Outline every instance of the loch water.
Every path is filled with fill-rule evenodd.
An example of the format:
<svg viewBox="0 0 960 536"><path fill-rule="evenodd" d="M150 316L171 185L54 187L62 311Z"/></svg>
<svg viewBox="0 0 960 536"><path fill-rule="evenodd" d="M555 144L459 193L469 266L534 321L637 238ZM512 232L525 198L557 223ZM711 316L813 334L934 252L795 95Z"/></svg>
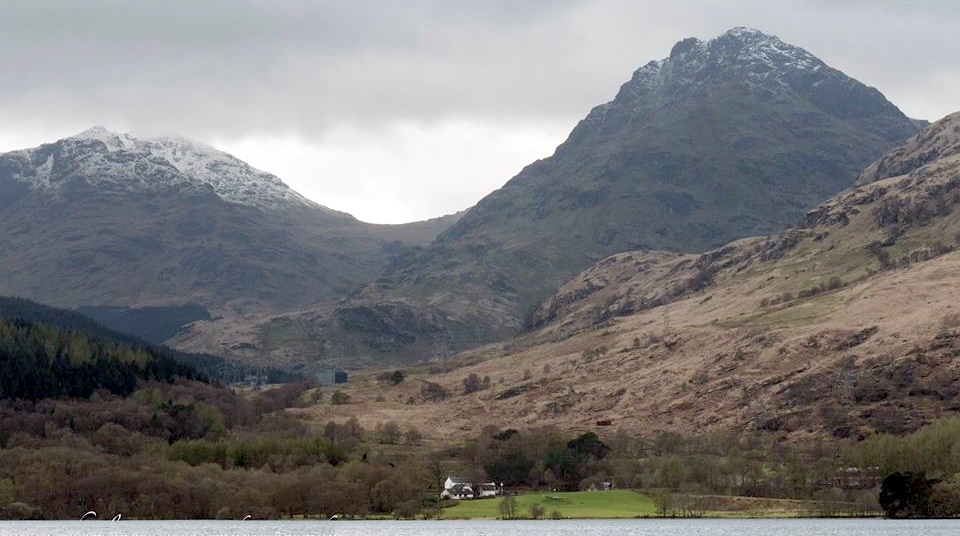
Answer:
<svg viewBox="0 0 960 536"><path fill-rule="evenodd" d="M527 521L463 520L415 521L170 521L0 521L0 536L503 536L507 535L526 536L955 536L960 534L960 520L813 519L637 519L633 520L561 520Z"/></svg>

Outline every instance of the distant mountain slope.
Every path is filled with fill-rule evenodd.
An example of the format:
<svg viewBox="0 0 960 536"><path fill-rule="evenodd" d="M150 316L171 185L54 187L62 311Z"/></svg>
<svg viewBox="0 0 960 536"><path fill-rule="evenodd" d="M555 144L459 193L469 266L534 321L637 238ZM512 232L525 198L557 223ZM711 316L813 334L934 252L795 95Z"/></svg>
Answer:
<svg viewBox="0 0 960 536"><path fill-rule="evenodd" d="M446 340L449 347L460 349L513 334L520 328L525 310L583 268L614 252L641 248L699 253L744 236L775 233L797 222L809 207L850 185L865 165L918 131L918 127L877 91L852 79L801 49L754 30L738 28L708 42L690 38L677 43L667 59L651 62L637 70L612 101L593 109L551 157L532 163L500 189L487 196L425 250L392 263L383 278L341 308L330 338L369 348L422 354L424 340Z"/></svg>
<svg viewBox="0 0 960 536"><path fill-rule="evenodd" d="M603 259L565 284L531 314L535 328L519 338L465 353L392 387L355 384L354 399L372 400L374 390L384 399L408 403L365 404L350 408L365 423L389 419L451 430L456 434L471 433L489 425L520 428L553 424L565 430L622 430L632 433L758 430L795 437L860 437L876 432L903 433L960 410L960 169L960 113L935 124L880 160L897 174L850 188L809 211L801 225L772 237L743 239L702 254L643 251L623 252ZM464 379L471 374L491 379L491 388L464 395ZM451 393L444 401L429 400L421 391L425 381L438 385ZM326 409L317 407L311 417L322 420ZM598 421L609 421L611 428L596 428Z"/></svg>
<svg viewBox="0 0 960 536"><path fill-rule="evenodd" d="M204 145L180 139L141 139L96 127L78 135L35 148L0 154L0 236L4 245L0 252L0 293L19 295L63 306L96 305L178 305L191 302L220 311L274 310L338 300L379 274L391 258L413 246L428 244L451 218L409 225L371 225L304 199L274 176L255 169L234 157Z"/></svg>
<svg viewBox="0 0 960 536"><path fill-rule="evenodd" d="M161 344L176 334L180 328L192 322L200 320L208 320L212 317L206 309L194 304L187 304L180 306L161 306L133 308L127 307L87 306L77 308L77 312L90 318L116 331L133 335L155 344Z"/></svg>

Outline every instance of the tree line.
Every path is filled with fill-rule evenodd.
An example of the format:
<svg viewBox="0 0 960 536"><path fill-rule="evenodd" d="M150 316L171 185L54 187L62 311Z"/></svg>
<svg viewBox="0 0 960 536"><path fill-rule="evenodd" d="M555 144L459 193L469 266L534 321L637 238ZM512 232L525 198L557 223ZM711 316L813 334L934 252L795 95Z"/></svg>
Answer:
<svg viewBox="0 0 960 536"><path fill-rule="evenodd" d="M187 365L201 376L217 381L228 383L246 382L252 378L254 382L273 383L296 381L300 378L289 372L274 368L239 362L208 354L182 352L166 346L145 341L133 335L122 333L106 327L87 317L74 311L46 306L26 299L0 296L0 318L15 321L58 328L67 331L85 335L90 339L122 347L139 349L161 359Z"/></svg>
<svg viewBox="0 0 960 536"><path fill-rule="evenodd" d="M0 366L5 372L0 378L0 398L36 400L51 397L88 397L95 389L104 389L120 395L127 395L135 389L138 381L169 381L176 377L192 379L205 379L194 369L169 357L158 354L147 348L92 337L84 332L18 320L0 319Z"/></svg>
<svg viewBox="0 0 960 536"><path fill-rule="evenodd" d="M639 489L653 496L660 515L702 515L709 505L700 498L740 495L813 500L815 515L875 515L883 507L891 517L960 515L960 488L953 476L960 471L960 419L943 419L909 436L873 435L861 441L787 441L785 436L768 433L731 433L688 436L661 432L642 437L625 434L568 433L551 427L526 430L487 428L468 440L438 447L424 444L421 432L388 421L366 430L356 419L310 424L289 410L313 403L316 387L305 383L239 392L200 382L179 379L172 382L143 382L125 398L100 388L84 399L0 400L0 517L74 518L90 509L131 518L267 518L334 515L416 517L437 517L445 504L438 497L444 479L450 475L505 484L508 490L571 490L613 487Z"/></svg>
<svg viewBox="0 0 960 536"><path fill-rule="evenodd" d="M101 389L86 399L1 400L0 409L0 518L74 518L89 510L146 519L189 518L271 518L293 516L362 515L401 513L414 516L438 508L435 490L438 472L428 457L410 454L402 447L388 457L373 447L380 437L363 429L355 420L332 422L317 429L284 411L291 406L304 403L310 384L291 384L275 388L239 393L209 384L180 379L172 383L146 382L125 398Z"/></svg>

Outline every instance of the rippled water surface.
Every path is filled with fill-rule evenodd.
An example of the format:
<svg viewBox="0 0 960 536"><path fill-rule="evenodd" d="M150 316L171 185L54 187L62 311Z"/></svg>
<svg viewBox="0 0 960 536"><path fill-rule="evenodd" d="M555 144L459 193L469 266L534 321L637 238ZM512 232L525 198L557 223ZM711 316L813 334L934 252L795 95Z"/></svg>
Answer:
<svg viewBox="0 0 960 536"><path fill-rule="evenodd" d="M767 536L960 536L960 520L895 521L891 520L689 520L637 519L632 520L496 521L272 521L58 521L0 522L0 536L355 536L498 536L502 535L537 536Z"/></svg>

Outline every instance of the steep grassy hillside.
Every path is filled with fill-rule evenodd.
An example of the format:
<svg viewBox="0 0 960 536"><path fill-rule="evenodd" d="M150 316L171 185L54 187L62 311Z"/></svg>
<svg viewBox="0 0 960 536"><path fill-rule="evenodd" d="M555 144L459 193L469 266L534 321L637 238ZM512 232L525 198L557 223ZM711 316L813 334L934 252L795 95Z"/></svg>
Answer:
<svg viewBox="0 0 960 536"><path fill-rule="evenodd" d="M352 409L363 420L411 420L454 433L490 425L520 428L549 423L570 430L596 429L598 420L629 432L763 429L795 435L857 436L876 431L903 433L960 410L955 401L960 392L960 228L960 152L920 143L915 151L894 151L890 163L939 150L939 157L900 175L872 181L840 194L809 212L803 225L774 237L742 240L701 255L643 252L620 253L599 263L565 285L535 311L531 332L506 343L481 348L414 374L397 386L358 382L353 397L367 402ZM918 141L929 137L930 131L951 132L960 138L960 115L953 115L920 135ZM465 394L463 381L471 374L489 378L490 387ZM447 399L433 397L426 381L448 390ZM323 416L332 410L318 407L316 411Z"/></svg>

